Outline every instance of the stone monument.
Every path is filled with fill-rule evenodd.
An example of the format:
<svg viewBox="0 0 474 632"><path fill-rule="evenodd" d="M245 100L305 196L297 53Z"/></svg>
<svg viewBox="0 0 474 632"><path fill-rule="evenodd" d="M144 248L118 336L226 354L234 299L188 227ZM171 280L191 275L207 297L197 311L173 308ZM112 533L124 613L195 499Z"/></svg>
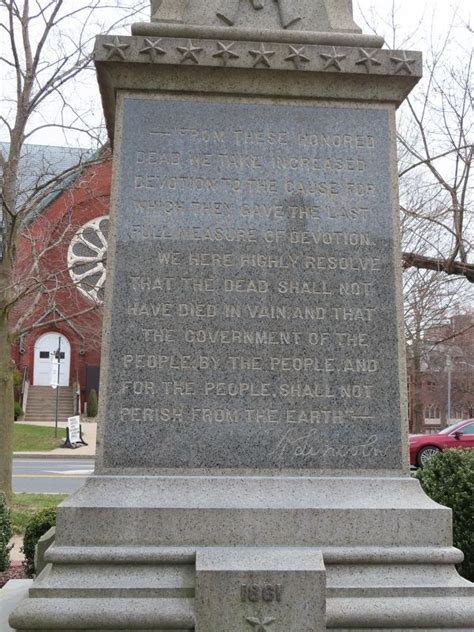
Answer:
<svg viewBox="0 0 474 632"><path fill-rule="evenodd" d="M454 572L462 554L452 547L451 512L429 500L409 475L398 217L395 111L421 76L421 54L383 49L380 37L362 34L353 20L351 0L214 0L204 1L153 1L151 23L134 24L132 37L102 36L96 40L95 59L114 158L112 210L101 390L101 419L95 475L58 509L56 541L46 554L47 565L10 621L17 630L95 630L233 632L306 632L364 630L472 630L474 626L473 586Z"/></svg>

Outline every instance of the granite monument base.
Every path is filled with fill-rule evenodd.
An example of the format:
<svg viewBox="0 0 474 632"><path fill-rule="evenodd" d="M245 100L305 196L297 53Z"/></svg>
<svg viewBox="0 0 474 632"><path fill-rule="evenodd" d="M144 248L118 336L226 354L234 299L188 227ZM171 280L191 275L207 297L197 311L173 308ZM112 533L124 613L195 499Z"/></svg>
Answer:
<svg viewBox="0 0 474 632"><path fill-rule="evenodd" d="M10 620L15 630L93 631L192 630L202 614L196 609L207 606L196 590L196 558L215 555L215 548L256 548L255 558L271 555L284 558L288 549L296 549L310 560L321 553L326 571L326 629L341 632L352 630L426 631L474 629L474 585L458 576L453 565L462 560L462 554L451 546L451 512L426 498L417 481L407 477L185 477L93 476L79 492L62 504L58 511L57 541L46 553L47 566L30 589L30 596L15 612ZM231 610L241 603L242 574L212 607ZM267 627L272 632L288 632L288 627L279 628L270 606L261 614L276 621ZM284 587L292 571L272 576L272 583ZM242 620L240 630L252 630L252 624ZM324 629L315 621L313 630ZM248 583L255 583L249 570ZM315 590L316 603L322 592Z"/></svg>
<svg viewBox="0 0 474 632"><path fill-rule="evenodd" d="M196 632L241 632L244 627L260 630L271 626L277 629L304 632L325 632L326 586L325 570L321 551L309 547L296 549L280 547L235 547L198 549L196 557L196 573L195 606Z"/></svg>

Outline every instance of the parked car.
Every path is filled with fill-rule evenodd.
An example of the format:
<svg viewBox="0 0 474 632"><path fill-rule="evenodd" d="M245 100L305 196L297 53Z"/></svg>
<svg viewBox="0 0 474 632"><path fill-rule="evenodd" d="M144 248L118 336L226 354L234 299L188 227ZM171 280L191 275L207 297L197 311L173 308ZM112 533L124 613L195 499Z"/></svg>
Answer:
<svg viewBox="0 0 474 632"><path fill-rule="evenodd" d="M423 467L429 459L441 451L454 448L465 449L474 448L474 419L468 419L457 423L446 428L437 434L431 435L410 435L409 439L410 457L410 465L418 467Z"/></svg>

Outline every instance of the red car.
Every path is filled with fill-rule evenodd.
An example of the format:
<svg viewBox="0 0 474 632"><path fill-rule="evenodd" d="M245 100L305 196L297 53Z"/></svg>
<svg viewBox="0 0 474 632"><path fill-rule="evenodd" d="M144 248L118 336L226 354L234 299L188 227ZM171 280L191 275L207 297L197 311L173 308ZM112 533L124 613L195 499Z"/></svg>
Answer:
<svg viewBox="0 0 474 632"><path fill-rule="evenodd" d="M423 467L429 459L437 453L444 450L455 448L467 449L474 448L474 419L469 419L457 423L444 429L440 433L432 435L410 435L409 439L410 459L410 465L418 467Z"/></svg>

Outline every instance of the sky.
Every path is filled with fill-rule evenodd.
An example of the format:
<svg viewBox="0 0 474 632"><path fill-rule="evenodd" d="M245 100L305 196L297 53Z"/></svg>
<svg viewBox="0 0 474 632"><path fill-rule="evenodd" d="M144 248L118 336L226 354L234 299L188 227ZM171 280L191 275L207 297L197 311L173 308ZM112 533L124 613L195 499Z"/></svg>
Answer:
<svg viewBox="0 0 474 632"><path fill-rule="evenodd" d="M445 55L461 61L472 45L473 34L468 32L467 25L474 27L472 0L354 0L354 12L356 21L365 33L374 29L380 35L384 36L388 46L428 52L433 43L438 44L446 34L448 25L453 25L450 33L449 42ZM36 118L35 124L45 124L56 118L57 122L61 123L61 116L68 116L72 120L72 111L81 112L83 122L75 121L81 125L85 124L91 128L95 128L101 124L102 114L99 95L94 73L90 70L80 77L66 92L66 100L69 107L65 110L57 100L52 102L42 109ZM65 134L61 129L46 128L28 139L29 143L89 147L92 141L87 135L76 133ZM0 98L12 93L14 82L5 75L5 66L0 66ZM116 11L107 9L101 15L102 22L113 21ZM8 133L0 120L0 141L8 141ZM3 99L0 103L0 114L8 115L7 104ZM135 0L120 0L120 4L125 7L133 5ZM8 46L8 41L0 39L0 46L4 51ZM122 34L129 32L128 28L119 30ZM422 84L418 89L423 89Z"/></svg>
<svg viewBox="0 0 474 632"><path fill-rule="evenodd" d="M472 0L353 0L355 20L363 30L369 30L366 23L378 25L377 32L385 37L387 46L392 47L393 39L392 23L394 22L399 32L410 35L414 45L430 39L431 33L438 35L446 31L446 26L453 22L460 26L456 36L467 42L470 38L472 47L472 33L470 37L465 29L461 28L463 24L470 24L474 29L474 13ZM392 14L396 17L393 21Z"/></svg>

